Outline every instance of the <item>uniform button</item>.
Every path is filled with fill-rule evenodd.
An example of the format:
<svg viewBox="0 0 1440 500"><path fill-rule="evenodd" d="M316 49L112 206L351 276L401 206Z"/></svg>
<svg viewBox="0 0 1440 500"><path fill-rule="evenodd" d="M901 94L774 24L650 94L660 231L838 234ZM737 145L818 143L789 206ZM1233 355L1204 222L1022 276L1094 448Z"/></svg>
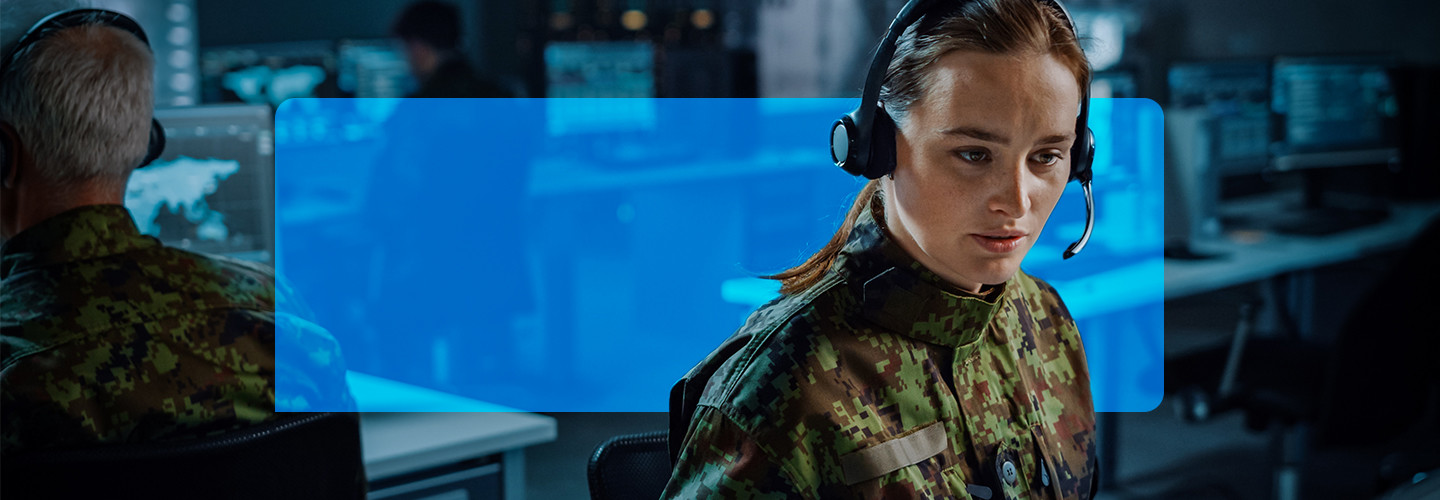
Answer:
<svg viewBox="0 0 1440 500"><path fill-rule="evenodd" d="M1002 476L1005 482L1012 486L1016 486L1017 484L1018 475L1016 467L1013 461L1007 460L1002 465Z"/></svg>

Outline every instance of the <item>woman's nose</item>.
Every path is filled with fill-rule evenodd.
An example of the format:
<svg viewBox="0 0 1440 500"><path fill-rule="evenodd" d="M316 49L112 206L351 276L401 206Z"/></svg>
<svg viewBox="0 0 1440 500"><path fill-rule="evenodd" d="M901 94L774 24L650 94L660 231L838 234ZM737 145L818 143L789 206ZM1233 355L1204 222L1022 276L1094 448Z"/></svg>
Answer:
<svg viewBox="0 0 1440 500"><path fill-rule="evenodd" d="M1021 166L1001 170L996 172L992 179L990 193L987 202L990 210L1001 213L1012 219L1019 219L1027 213L1030 207L1027 184L1027 176L1025 168Z"/></svg>

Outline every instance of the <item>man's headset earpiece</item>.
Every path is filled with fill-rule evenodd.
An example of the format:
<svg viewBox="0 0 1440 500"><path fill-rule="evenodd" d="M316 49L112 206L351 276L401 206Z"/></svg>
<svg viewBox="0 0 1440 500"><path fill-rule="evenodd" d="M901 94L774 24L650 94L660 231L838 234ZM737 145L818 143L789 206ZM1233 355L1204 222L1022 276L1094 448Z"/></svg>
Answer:
<svg viewBox="0 0 1440 500"><path fill-rule="evenodd" d="M0 122L0 184L8 181L11 165L16 161L15 156L19 153L15 148L14 132L12 127L8 123Z"/></svg>
<svg viewBox="0 0 1440 500"><path fill-rule="evenodd" d="M146 154L136 168L142 168L149 165L159 158L164 151L166 144L166 137L163 126L157 119L152 117L148 146ZM1091 147L1093 151L1093 143Z"/></svg>
<svg viewBox="0 0 1440 500"><path fill-rule="evenodd" d="M843 115L832 125L831 138L832 159L836 165L853 175L876 179L891 173L895 167L895 122L880 105L879 98L884 78L896 50L897 41L907 28L916 23L934 6L954 0L909 0L901 9L886 31L868 70L859 107L847 114ZM1066 260L1081 251L1090 239L1094 220L1094 203L1091 188L1093 173L1091 169L1095 150L1093 134L1088 126L1090 89L1088 80L1082 88L1082 97L1076 125L1076 139L1071 151L1071 169L1069 179L1080 181L1086 204L1086 224L1081 237L1067 248L1063 255ZM1074 23L1067 10L1057 0L1035 0L1041 3L1054 7L1077 37ZM958 9L964 7L951 4L946 9Z"/></svg>
<svg viewBox="0 0 1440 500"><path fill-rule="evenodd" d="M7 74L21 57L40 41L55 33L68 28L90 25L101 25L116 28L131 33L149 48L148 38L136 20L120 13L101 9L75 9L52 14L39 21L22 36L0 61L0 83L8 79ZM136 168L147 166L162 155L166 143L163 125L152 117L146 154ZM0 159L0 173L7 178L14 160L18 158L19 138L14 136L12 128L0 136L4 141Z"/></svg>

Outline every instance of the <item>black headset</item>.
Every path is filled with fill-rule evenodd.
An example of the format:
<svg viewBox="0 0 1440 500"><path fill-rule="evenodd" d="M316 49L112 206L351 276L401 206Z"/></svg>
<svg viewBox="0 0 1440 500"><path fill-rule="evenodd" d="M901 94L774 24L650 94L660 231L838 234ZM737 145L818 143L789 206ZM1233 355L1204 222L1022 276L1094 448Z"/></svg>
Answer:
<svg viewBox="0 0 1440 500"><path fill-rule="evenodd" d="M896 49L897 40L908 27L920 21L930 8L955 0L909 0L902 8L887 30L869 67L860 104L856 109L836 120L831 129L831 150L833 163L853 175L876 179L893 172L896 163L895 122L879 104L881 87ZM1088 80L1082 88L1082 98L1076 125L1076 140L1071 149L1071 169L1068 180L1078 180L1082 188L1086 205L1086 223L1082 236L1065 250L1062 258L1069 259L1082 250L1090 238L1094 221L1094 203L1091 188L1093 173L1091 168L1095 150L1094 136L1088 126L1090 86ZM1078 39L1074 23L1067 10L1056 0L1036 0L1042 4L1052 6L1065 21ZM979 0L962 0L960 8L950 4L949 9L959 9L966 3Z"/></svg>
<svg viewBox="0 0 1440 500"><path fill-rule="evenodd" d="M117 28L132 34L149 48L148 38L138 23L133 19L121 13L100 9L75 9L55 13L45 17L28 30L4 56L0 61L0 81L4 81L6 75L17 62L34 45L54 33L70 28L89 25L101 25ZM147 153L137 168L149 165L163 153L166 141L163 126L152 117ZM11 130L0 131L0 178L8 177L15 145Z"/></svg>

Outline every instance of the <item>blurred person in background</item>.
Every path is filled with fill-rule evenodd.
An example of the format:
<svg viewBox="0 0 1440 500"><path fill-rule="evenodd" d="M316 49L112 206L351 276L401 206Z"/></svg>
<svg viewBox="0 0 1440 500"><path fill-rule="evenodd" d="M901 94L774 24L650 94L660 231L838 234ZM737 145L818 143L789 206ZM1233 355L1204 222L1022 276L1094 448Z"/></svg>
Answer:
<svg viewBox="0 0 1440 500"><path fill-rule="evenodd" d="M421 1L409 5L394 22L391 33L402 42L412 74L420 88L408 97L439 98L500 98L513 97L510 93L495 84L480 77L470 65L460 47L462 36L461 12L455 5L434 1Z"/></svg>

